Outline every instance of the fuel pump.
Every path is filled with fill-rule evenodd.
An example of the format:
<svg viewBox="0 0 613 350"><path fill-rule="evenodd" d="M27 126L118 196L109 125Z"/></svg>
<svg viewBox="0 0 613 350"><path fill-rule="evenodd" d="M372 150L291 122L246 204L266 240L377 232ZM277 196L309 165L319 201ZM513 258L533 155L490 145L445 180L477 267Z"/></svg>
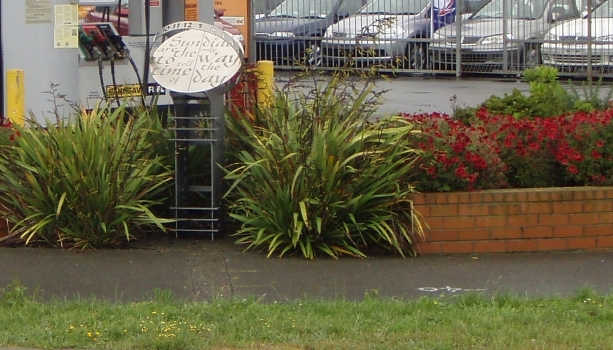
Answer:
<svg viewBox="0 0 613 350"><path fill-rule="evenodd" d="M120 102L132 98L155 96L157 105L167 105L172 103L167 91L150 78L148 70L150 50L155 43L151 42L152 37L168 24L188 20L217 25L223 23L224 28L228 27L227 23L215 16L214 0L79 0L79 7L83 9L83 18L80 24L79 57L79 73L80 99L91 106L101 100ZM244 45L244 37L236 27L230 26L234 31L233 36Z"/></svg>
<svg viewBox="0 0 613 350"><path fill-rule="evenodd" d="M134 100L145 103L148 96L156 97L155 104L166 105L171 102L165 89L149 79L148 72L148 52L150 48L150 36L155 34L163 25L163 0L86 0L78 2L82 15L79 26L79 73L80 99L88 108L101 101L119 104Z"/></svg>

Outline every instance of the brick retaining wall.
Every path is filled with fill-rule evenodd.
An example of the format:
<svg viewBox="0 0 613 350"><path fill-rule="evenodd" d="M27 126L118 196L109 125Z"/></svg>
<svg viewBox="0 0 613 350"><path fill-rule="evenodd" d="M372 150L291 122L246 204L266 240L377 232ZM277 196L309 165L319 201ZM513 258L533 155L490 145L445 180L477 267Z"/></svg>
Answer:
<svg viewBox="0 0 613 350"><path fill-rule="evenodd" d="M571 188L556 188L482 191L472 192L435 193L418 194L413 196L415 209L420 212L429 228L425 228L426 241L417 243L417 253L424 254L506 252L548 251L565 250L600 250L613 248L613 187L573 187Z"/></svg>

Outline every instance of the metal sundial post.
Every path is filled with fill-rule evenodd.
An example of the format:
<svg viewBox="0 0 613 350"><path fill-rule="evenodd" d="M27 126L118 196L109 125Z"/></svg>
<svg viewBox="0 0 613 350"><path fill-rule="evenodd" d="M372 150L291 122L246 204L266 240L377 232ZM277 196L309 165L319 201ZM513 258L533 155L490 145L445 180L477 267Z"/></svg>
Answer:
<svg viewBox="0 0 613 350"><path fill-rule="evenodd" d="M219 231L221 214L220 206L221 200L221 171L219 164L223 165L223 142L217 135L225 126L222 118L215 117L211 111L211 106L216 101L211 101L206 93L195 93L191 94L172 92L171 96L174 106L173 124L171 128L174 132L175 160L175 194L173 210L176 220L176 236L188 236L208 234L212 237Z"/></svg>
<svg viewBox="0 0 613 350"><path fill-rule="evenodd" d="M158 83L171 91L175 114L170 124L174 132L175 158L175 196L172 208L176 221L176 236L210 235L212 240L221 228L222 211L221 207L223 174L219 165L224 163L225 151L225 115L224 94L231 89L243 64L242 50L237 42L227 33L210 25L198 22L185 21L171 24L163 28L156 38L161 37L166 38L151 55L151 75ZM203 165L209 166L206 170L196 168Z"/></svg>
<svg viewBox="0 0 613 350"><path fill-rule="evenodd" d="M175 218L186 217L185 211L176 212L188 204L188 191L187 187L188 181L189 151L189 146L186 140L189 138L188 123L186 118L189 116L189 100L185 98L185 94L171 92L170 95L173 101L174 109L174 130L175 170L175 191L174 206L171 208L175 214ZM181 230L185 229L184 221L177 221L175 234L178 236Z"/></svg>

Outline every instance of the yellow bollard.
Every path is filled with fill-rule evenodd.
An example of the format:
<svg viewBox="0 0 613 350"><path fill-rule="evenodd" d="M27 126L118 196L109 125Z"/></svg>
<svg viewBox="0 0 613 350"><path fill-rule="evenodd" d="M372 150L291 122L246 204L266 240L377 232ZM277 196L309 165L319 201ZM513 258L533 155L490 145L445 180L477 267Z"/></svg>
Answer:
<svg viewBox="0 0 613 350"><path fill-rule="evenodd" d="M12 123L24 126L25 122L25 98L24 75L24 71L20 69L9 69L7 72L7 116Z"/></svg>
<svg viewBox="0 0 613 350"><path fill-rule="evenodd" d="M266 107L270 107L272 105L273 93L273 83L274 69L273 62L264 60L265 61L258 61L256 64L257 80L257 90L256 99L257 103L260 108Z"/></svg>

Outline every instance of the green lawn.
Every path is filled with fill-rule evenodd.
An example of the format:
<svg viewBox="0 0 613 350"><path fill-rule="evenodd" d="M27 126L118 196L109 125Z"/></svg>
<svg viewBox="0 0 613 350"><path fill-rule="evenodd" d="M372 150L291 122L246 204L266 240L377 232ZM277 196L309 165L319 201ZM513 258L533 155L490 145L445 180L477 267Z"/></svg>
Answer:
<svg viewBox="0 0 613 350"><path fill-rule="evenodd" d="M589 290L580 290L574 298L559 297L530 299L507 295L492 297L474 294L455 297L424 298L408 301L397 301L370 294L362 302L306 300L280 303L263 303L256 299L242 300L219 299L212 302L183 302L164 291L154 291L156 296L152 301L125 304L94 300L38 302L21 287L12 285L4 289L0 303L0 346L93 349L322 349L597 349L613 349L613 295L597 295Z"/></svg>

